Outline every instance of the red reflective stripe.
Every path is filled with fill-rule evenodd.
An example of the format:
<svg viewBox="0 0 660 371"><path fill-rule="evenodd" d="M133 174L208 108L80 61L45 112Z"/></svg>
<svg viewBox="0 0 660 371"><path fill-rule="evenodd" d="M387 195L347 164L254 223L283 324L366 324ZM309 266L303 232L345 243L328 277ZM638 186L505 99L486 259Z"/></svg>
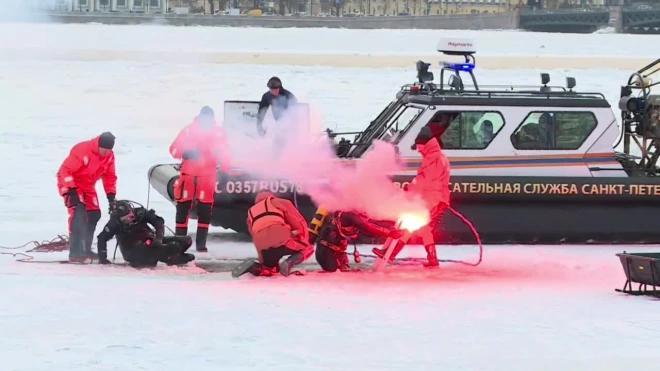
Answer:
<svg viewBox="0 0 660 371"><path fill-rule="evenodd" d="M209 228L209 224L203 223L198 223L198 227L201 228L207 228L207 229Z"/></svg>
<svg viewBox="0 0 660 371"><path fill-rule="evenodd" d="M184 222L186 223L176 223L175 226L177 228L186 228L188 226L188 222Z"/></svg>

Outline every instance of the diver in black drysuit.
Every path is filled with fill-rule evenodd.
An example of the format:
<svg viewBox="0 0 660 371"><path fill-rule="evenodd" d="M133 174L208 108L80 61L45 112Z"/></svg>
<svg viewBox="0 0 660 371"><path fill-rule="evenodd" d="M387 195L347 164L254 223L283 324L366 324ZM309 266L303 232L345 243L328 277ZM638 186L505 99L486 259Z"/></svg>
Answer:
<svg viewBox="0 0 660 371"><path fill-rule="evenodd" d="M183 265L195 259L194 254L185 253L192 244L192 238L188 236L178 236L164 237L164 219L158 215L153 209L147 210L143 207L134 207L130 201L123 200L116 202L116 207L108 222L98 236L98 251L100 264L110 264L107 258L107 242L116 236L120 250L125 261L135 268L155 267L159 261L171 265ZM150 228L149 224L155 228L155 232Z"/></svg>
<svg viewBox="0 0 660 371"><path fill-rule="evenodd" d="M268 81L267 86L269 89L262 97L258 107L257 122L257 128L259 136L263 136L267 133L263 127L264 119L269 107L271 107L274 119L279 121L283 116L284 112L288 109L291 104L297 103L296 97L289 91L283 88L281 80L277 77L273 77Z"/></svg>
<svg viewBox="0 0 660 371"><path fill-rule="evenodd" d="M398 229L383 227L370 222L366 214L362 213L346 211L337 211L328 215L319 233L318 239L316 242L316 251L315 256L317 261L323 270L329 272L334 272L339 269L341 271L351 271L346 251L350 239L356 239L359 232L367 233L375 237L386 237L399 238L402 234Z"/></svg>

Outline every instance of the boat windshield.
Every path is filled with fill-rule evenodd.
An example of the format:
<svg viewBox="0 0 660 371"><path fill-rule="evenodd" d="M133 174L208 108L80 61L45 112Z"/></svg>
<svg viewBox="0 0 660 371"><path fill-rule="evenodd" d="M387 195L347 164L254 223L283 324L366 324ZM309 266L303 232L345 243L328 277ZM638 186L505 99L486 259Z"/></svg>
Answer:
<svg viewBox="0 0 660 371"><path fill-rule="evenodd" d="M416 106L406 106L396 121L394 127L395 130L392 131L392 136L396 135L396 139L392 141L391 139L387 141L397 144L403 137L414 125L418 118L424 110L425 108L420 107Z"/></svg>
<svg viewBox="0 0 660 371"><path fill-rule="evenodd" d="M356 145L350 157L361 157L371 145L374 139L382 140L394 143L393 138L401 139L399 133L410 127L424 110L424 108L407 104L398 104L390 108L389 112L380 116L381 121L375 121L370 125L371 131L366 134Z"/></svg>

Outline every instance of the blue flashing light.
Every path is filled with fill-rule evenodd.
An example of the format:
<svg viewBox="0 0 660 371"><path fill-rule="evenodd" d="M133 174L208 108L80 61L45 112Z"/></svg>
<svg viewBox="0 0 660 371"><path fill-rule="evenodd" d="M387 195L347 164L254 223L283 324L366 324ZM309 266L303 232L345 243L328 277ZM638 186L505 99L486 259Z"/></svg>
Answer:
<svg viewBox="0 0 660 371"><path fill-rule="evenodd" d="M475 64L469 63L443 63L445 62L441 63L442 67L452 69L458 71L470 72L475 68Z"/></svg>

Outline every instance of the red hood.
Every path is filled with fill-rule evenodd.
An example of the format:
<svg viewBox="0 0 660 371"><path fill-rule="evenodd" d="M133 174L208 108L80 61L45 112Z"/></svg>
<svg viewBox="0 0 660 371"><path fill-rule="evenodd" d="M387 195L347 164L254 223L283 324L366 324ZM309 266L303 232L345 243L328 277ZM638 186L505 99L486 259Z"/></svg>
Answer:
<svg viewBox="0 0 660 371"><path fill-rule="evenodd" d="M213 120L213 121L212 125L207 126L203 125L199 122L199 118L200 117L196 116L193 121L193 124L198 126L203 129L210 129L217 125L217 121Z"/></svg>
<svg viewBox="0 0 660 371"><path fill-rule="evenodd" d="M100 136L97 136L90 140L91 146L91 152L96 155L99 155L99 148Z"/></svg>
<svg viewBox="0 0 660 371"><path fill-rule="evenodd" d="M425 144L423 145L417 144L417 148L420 153L421 153L422 157L425 157L429 155L440 151L441 149L440 145L436 138L434 137Z"/></svg>

